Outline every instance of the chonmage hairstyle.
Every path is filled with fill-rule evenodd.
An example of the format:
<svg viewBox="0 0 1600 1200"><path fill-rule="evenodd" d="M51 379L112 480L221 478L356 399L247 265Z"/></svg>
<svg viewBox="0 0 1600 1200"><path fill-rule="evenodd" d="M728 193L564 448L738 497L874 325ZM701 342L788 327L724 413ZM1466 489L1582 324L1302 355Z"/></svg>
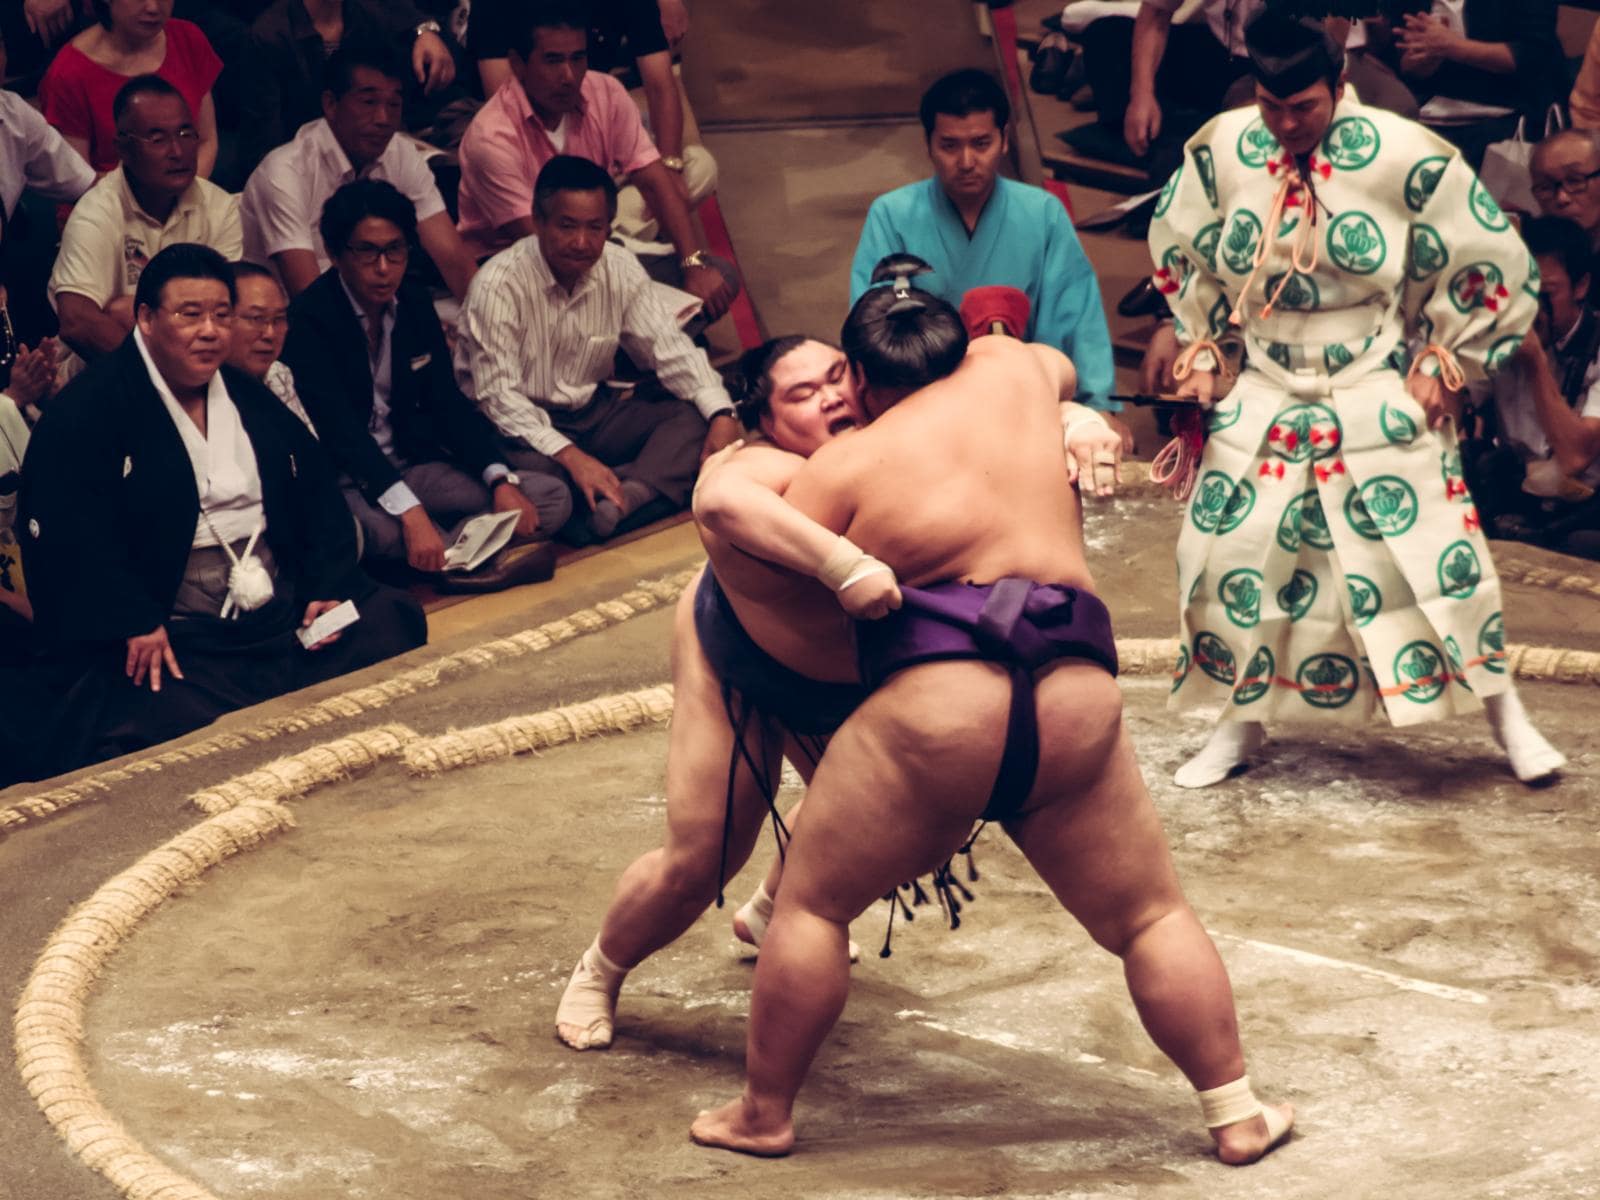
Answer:
<svg viewBox="0 0 1600 1200"><path fill-rule="evenodd" d="M230 303L236 302L237 296L231 265L215 249L196 243L177 243L160 250L146 265L137 282L134 298L135 311L142 307L159 308L165 286L174 279L215 279L226 285Z"/></svg>
<svg viewBox="0 0 1600 1200"><path fill-rule="evenodd" d="M368 178L355 180L340 187L325 203L319 220L319 230L327 255L334 257L343 252L357 225L366 218L374 217L389 221L400 229L408 245L415 241L416 225L415 207L412 202L391 184L382 180Z"/></svg>
<svg viewBox="0 0 1600 1200"><path fill-rule="evenodd" d="M869 385L882 388L915 389L951 374L965 356L969 338L960 314L943 299L909 284L911 275L930 269L924 261L910 254L894 254L880 261L873 273L873 286L858 299L841 329L841 346L851 361L860 366Z"/></svg>
<svg viewBox="0 0 1600 1200"><path fill-rule="evenodd" d="M772 339L743 353L727 380L738 417L747 429L754 430L769 411L772 388L771 372L778 362L794 349L812 339L804 335L787 335Z"/></svg>
<svg viewBox="0 0 1600 1200"><path fill-rule="evenodd" d="M931 138L938 114L961 117L977 112L989 111L993 113L996 126L1004 132L1009 121L1011 109L1004 90L996 79L985 71L969 68L947 74L930 86L921 99L920 116L926 138Z"/></svg>

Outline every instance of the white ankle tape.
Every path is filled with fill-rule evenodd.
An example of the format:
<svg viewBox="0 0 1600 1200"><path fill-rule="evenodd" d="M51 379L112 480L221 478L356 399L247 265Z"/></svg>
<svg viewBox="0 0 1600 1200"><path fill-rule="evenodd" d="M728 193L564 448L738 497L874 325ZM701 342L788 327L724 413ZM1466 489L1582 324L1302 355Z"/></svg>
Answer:
<svg viewBox="0 0 1600 1200"><path fill-rule="evenodd" d="M620 978L628 974L628 969L615 964L601 951L599 935L597 935L583 957L592 970L610 979Z"/></svg>
<svg viewBox="0 0 1600 1200"><path fill-rule="evenodd" d="M817 578L836 592L840 592L871 574L892 571L889 566L863 551L848 539L841 535L816 573Z"/></svg>
<svg viewBox="0 0 1600 1200"><path fill-rule="evenodd" d="M1251 1089L1248 1074L1222 1086L1197 1093L1201 1104L1204 1124L1209 1129L1230 1125L1257 1116L1264 1108Z"/></svg>

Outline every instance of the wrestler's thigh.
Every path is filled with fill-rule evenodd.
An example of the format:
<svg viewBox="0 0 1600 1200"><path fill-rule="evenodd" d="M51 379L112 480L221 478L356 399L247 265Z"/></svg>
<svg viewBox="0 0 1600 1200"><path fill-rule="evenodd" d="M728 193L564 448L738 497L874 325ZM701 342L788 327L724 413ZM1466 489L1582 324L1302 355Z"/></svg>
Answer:
<svg viewBox="0 0 1600 1200"><path fill-rule="evenodd" d="M672 654L674 706L669 732L666 787L669 851L718 852L721 846L734 734L723 699L721 685L703 651L694 625L691 589L680 602L675 615ZM767 811L766 797L748 763L742 760L735 774L731 857L742 863ZM768 723L754 717L745 728L745 747L768 779L776 784L781 766L782 736Z"/></svg>
<svg viewBox="0 0 1600 1200"><path fill-rule="evenodd" d="M1076 663L1060 666L1039 680L1037 695L1041 737L1039 772L1026 816L1004 823L1007 831L1060 901L1100 943L1114 948L1149 920L1183 901L1165 834L1138 765L1122 716L1121 694L1114 680L1098 667Z"/></svg>
<svg viewBox="0 0 1600 1200"><path fill-rule="evenodd" d="M1008 675L991 665L972 661L923 665L896 674L851 716L834 736L813 777L787 858L780 904L788 901L833 920L850 921L897 884L943 863L964 841L987 802L1001 754L1010 690Z"/></svg>

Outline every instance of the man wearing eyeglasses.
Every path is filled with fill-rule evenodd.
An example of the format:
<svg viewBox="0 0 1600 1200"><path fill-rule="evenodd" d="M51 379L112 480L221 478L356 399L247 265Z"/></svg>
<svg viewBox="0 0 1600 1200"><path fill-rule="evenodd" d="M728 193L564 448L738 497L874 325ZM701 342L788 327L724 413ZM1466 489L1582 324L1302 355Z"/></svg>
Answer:
<svg viewBox="0 0 1600 1200"><path fill-rule="evenodd" d="M331 469L315 439L263 386L226 363L237 292L228 262L204 246L174 245L152 258L135 289L135 331L116 352L94 364L52 401L34 431L25 460L17 521L37 628L55 663L80 666L81 676L58 714L40 697L40 738L50 740L35 768L49 774L174 738L229 711L369 665L425 642L425 618L409 595L375 585L357 566L354 532ZM306 646L295 634L344 600L354 600L360 619L342 632Z"/></svg>
<svg viewBox="0 0 1600 1200"><path fill-rule="evenodd" d="M199 135L187 103L169 82L152 74L131 79L115 96L113 114L121 163L80 199L67 223L47 292L59 315L62 339L75 354L68 361L67 374L76 374L84 364L119 348L134 327L133 297L142 269L163 247L179 243L208 245L230 261L241 256L242 243L238 199L197 174Z"/></svg>
<svg viewBox="0 0 1600 1200"><path fill-rule="evenodd" d="M417 226L414 207L394 186L380 180L356 180L335 192L323 209L319 230L334 265L299 295L290 308L291 330L282 355L325 449L345 478L345 497L363 532L366 561L405 562L418 571L437 576L444 567L447 532L482 512L516 512L519 538L546 543L537 551L511 547L479 571L438 578L449 589L485 590L549 578L555 566L549 540L572 513L572 501L565 481L549 471L512 472L495 426L458 389L441 324L425 290L402 282Z"/></svg>
<svg viewBox="0 0 1600 1200"><path fill-rule="evenodd" d="M1572 221L1585 232L1592 250L1600 251L1600 181L1600 132L1574 129L1555 133L1538 144L1530 161L1531 190L1544 215Z"/></svg>

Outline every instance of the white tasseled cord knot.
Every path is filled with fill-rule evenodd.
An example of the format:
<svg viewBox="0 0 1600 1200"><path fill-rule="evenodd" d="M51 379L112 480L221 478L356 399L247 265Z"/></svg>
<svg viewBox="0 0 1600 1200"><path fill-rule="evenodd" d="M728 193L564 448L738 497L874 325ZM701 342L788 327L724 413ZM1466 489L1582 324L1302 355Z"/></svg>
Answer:
<svg viewBox="0 0 1600 1200"><path fill-rule="evenodd" d="M273 598L275 591L271 576L262 562L253 552L258 539L265 529L265 520L261 522L251 534L242 555L235 555L227 541L218 533L209 515L202 510L202 518L231 563L228 593L219 615L225 619L238 613L259 609Z"/></svg>

